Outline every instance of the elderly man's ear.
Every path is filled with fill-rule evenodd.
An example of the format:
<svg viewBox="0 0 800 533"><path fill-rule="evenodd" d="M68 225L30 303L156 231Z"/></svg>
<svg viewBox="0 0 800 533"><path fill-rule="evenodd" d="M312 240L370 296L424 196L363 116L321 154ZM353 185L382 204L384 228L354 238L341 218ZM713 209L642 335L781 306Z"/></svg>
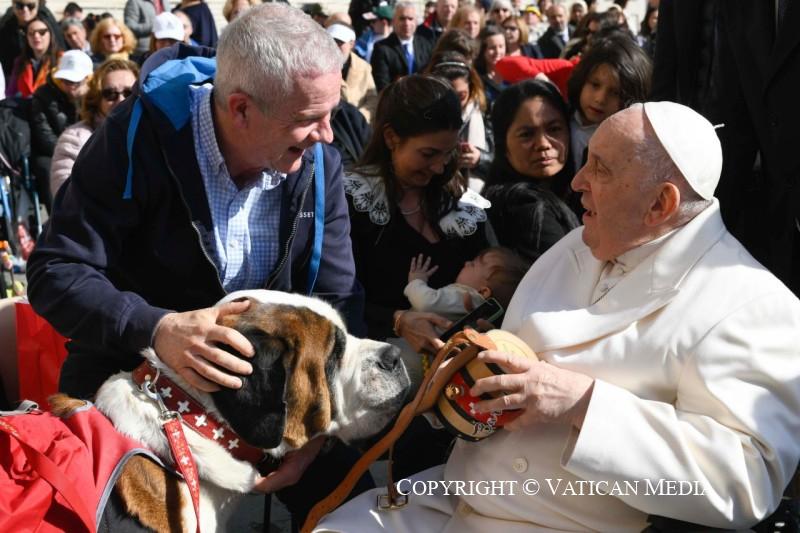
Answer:
<svg viewBox="0 0 800 533"><path fill-rule="evenodd" d="M681 196L679 188L675 184L668 182L664 182L657 186L650 206L645 216L645 225L652 227L657 227L674 220L679 211Z"/></svg>
<svg viewBox="0 0 800 533"><path fill-rule="evenodd" d="M254 111L255 102L246 94L241 92L234 92L229 95L226 102L226 110L235 126L239 128L246 128L248 121L248 115Z"/></svg>

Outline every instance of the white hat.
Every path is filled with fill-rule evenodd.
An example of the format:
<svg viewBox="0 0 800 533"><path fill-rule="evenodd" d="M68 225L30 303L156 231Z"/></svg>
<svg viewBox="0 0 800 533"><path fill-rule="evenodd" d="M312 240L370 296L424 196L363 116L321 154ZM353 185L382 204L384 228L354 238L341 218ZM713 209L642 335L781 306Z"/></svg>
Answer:
<svg viewBox="0 0 800 533"><path fill-rule="evenodd" d="M184 37L184 30L181 20L175 15L168 12L163 12L155 18L153 26L153 33L156 39L172 39L178 41L183 41Z"/></svg>
<svg viewBox="0 0 800 533"><path fill-rule="evenodd" d="M660 142L689 184L701 197L707 200L712 198L720 178L722 167L722 154L721 145L713 125L704 117L690 108L673 102L664 101L643 103L644 111Z"/></svg>
<svg viewBox="0 0 800 533"><path fill-rule="evenodd" d="M69 50L64 53L59 62L57 70L53 75L54 78L67 80L76 83L83 80L93 72L93 64L91 59L85 52L78 50Z"/></svg>
<svg viewBox="0 0 800 533"><path fill-rule="evenodd" d="M334 39L346 43L356 40L356 35L354 30L343 24L335 23L330 26L326 29L327 33Z"/></svg>

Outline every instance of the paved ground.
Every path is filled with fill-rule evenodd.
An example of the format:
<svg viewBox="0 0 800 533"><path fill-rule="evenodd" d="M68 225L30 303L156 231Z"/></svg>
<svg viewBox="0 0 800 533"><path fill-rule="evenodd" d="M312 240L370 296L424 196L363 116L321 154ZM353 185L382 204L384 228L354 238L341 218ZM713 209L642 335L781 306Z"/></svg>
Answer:
<svg viewBox="0 0 800 533"><path fill-rule="evenodd" d="M234 518L228 525L228 531L240 533L256 533L267 532L263 527L264 496L260 495L249 495L242 499L238 509L234 513ZM291 533L291 522L289 514L285 507L279 502L277 498L273 496L272 500L271 519L269 533ZM386 461L381 461L374 464L370 470L378 487L386 484Z"/></svg>

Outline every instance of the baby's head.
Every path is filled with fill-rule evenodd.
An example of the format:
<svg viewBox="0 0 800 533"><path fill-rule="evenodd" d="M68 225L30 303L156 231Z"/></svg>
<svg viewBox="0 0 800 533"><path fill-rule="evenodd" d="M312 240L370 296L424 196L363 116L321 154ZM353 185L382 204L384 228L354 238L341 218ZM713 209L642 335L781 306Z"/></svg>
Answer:
<svg viewBox="0 0 800 533"><path fill-rule="evenodd" d="M598 124L608 117L634 103L646 101L650 90L652 74L652 63L647 55L636 42L626 34L616 31L593 41L589 50L574 69L568 82L568 98L572 108L578 110L585 123Z"/></svg>
<svg viewBox="0 0 800 533"><path fill-rule="evenodd" d="M502 247L491 247L483 251L474 259L465 263L458 275L455 282L475 289L485 298L494 297L506 309L516 288L530 266L524 259L510 249Z"/></svg>

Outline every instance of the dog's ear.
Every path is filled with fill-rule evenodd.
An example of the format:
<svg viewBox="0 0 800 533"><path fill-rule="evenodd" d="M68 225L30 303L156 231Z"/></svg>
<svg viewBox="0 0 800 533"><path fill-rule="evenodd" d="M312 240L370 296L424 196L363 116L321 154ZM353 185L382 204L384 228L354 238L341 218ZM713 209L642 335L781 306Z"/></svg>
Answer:
<svg viewBox="0 0 800 533"><path fill-rule="evenodd" d="M256 355L251 359L244 358L253 365L252 375L242 377L243 386L239 389L224 388L212 394L216 406L229 424L248 444L261 448L268 449L278 447L283 437L287 416L285 400L286 374L283 357L289 349L284 338L271 335L259 328L245 328L241 332L253 346Z"/></svg>

